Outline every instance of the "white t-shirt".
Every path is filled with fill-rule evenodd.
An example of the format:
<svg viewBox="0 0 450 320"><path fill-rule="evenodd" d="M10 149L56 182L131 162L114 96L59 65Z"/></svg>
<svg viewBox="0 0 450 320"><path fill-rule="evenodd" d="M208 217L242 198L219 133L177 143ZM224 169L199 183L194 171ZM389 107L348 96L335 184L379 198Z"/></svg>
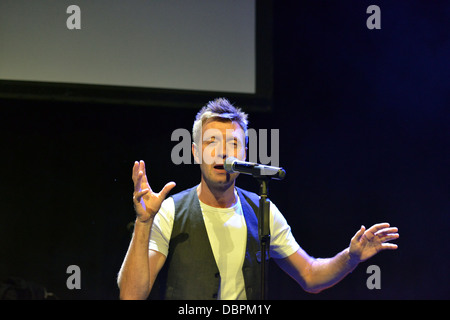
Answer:
<svg viewBox="0 0 450 320"><path fill-rule="evenodd" d="M225 300L246 300L245 285L242 270L245 255L247 236L247 229L239 197L235 191L238 202L230 208L216 208L205 204L200 201L200 205L209 240L221 277L218 299ZM270 203L270 258L284 258L296 252L299 247L286 220L273 203ZM169 245L173 224L175 207L173 198L168 198L163 202L160 210L154 220L148 249L157 251L168 257Z"/></svg>

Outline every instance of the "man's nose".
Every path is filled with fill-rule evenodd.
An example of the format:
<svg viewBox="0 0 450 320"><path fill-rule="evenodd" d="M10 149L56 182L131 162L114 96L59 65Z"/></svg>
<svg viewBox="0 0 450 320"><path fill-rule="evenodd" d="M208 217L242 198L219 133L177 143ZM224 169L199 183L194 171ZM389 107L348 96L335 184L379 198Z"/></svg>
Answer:
<svg viewBox="0 0 450 320"><path fill-rule="evenodd" d="M224 143L220 143L218 146L218 150L217 154L218 158L226 159L228 154L227 153L227 145Z"/></svg>

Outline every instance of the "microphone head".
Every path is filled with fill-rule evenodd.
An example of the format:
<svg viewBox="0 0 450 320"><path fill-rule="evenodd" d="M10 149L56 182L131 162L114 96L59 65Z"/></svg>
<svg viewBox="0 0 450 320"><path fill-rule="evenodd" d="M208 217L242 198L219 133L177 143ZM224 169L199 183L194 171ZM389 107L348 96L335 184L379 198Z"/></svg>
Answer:
<svg viewBox="0 0 450 320"><path fill-rule="evenodd" d="M238 160L234 157L227 157L224 164L224 169L229 173L233 173L235 172L233 168L235 160L236 161Z"/></svg>
<svg viewBox="0 0 450 320"><path fill-rule="evenodd" d="M286 171L282 168L280 168L280 170L278 172L277 180L282 180L284 179L286 175Z"/></svg>

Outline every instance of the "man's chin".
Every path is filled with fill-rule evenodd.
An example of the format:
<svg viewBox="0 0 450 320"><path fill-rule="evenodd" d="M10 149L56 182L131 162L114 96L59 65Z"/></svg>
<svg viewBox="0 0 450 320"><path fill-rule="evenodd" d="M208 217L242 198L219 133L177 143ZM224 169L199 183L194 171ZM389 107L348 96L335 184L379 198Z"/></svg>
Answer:
<svg viewBox="0 0 450 320"><path fill-rule="evenodd" d="M207 178L203 176L203 180L208 186L211 189L221 190L224 191L230 188L230 187L234 187L236 176L233 176L228 173L227 174L222 176L210 178Z"/></svg>

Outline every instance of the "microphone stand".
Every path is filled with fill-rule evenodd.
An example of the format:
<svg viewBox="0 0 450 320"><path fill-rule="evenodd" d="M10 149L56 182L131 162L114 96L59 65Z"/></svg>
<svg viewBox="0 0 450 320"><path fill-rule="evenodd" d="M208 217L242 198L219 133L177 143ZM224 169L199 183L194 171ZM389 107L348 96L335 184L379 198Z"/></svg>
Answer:
<svg viewBox="0 0 450 320"><path fill-rule="evenodd" d="M267 286L268 264L268 256L270 245L270 201L268 197L268 183L270 179L270 176L256 176L255 178L257 179L260 185L259 193L260 197L259 204L258 230L260 243L261 255L261 300L266 300L268 296L267 293Z"/></svg>
<svg viewBox="0 0 450 320"><path fill-rule="evenodd" d="M270 244L270 201L268 198L268 184L271 179L281 180L285 178L286 173L283 168L272 167L240 161L233 157L225 159L224 169L228 172L240 172L250 174L259 181L259 191L258 228L258 232L260 244L261 282L261 300L268 299L267 290L268 260ZM235 168L237 162L239 168Z"/></svg>

